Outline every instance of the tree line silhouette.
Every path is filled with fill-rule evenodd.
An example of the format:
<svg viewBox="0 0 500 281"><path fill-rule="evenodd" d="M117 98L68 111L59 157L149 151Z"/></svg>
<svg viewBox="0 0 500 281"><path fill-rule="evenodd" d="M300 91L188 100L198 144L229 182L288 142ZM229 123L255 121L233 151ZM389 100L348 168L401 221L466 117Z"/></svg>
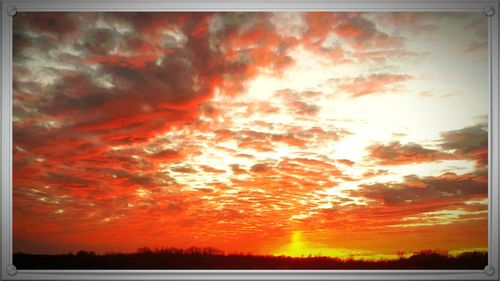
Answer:
<svg viewBox="0 0 500 281"><path fill-rule="evenodd" d="M218 249L209 247L202 248L194 247L182 249L172 247L153 250L147 247L139 248L136 253L106 253L102 255L87 251L80 251L75 254L71 253L52 255L47 255L16 253L13 258L14 264L18 269L482 269L488 264L488 257L487 252L472 251L450 256L447 252L432 250L421 250L406 257L402 251L398 251L399 259L387 259L373 260L319 256L292 257L288 256L256 255L249 253L235 253L227 254Z"/></svg>

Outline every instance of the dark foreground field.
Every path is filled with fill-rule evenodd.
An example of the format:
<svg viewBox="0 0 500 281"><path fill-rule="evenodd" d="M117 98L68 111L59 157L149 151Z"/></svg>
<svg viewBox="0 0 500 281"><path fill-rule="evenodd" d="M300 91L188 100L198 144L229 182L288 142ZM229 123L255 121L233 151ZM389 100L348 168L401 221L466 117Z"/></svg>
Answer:
<svg viewBox="0 0 500 281"><path fill-rule="evenodd" d="M220 251L209 248L202 249L194 248L185 250L169 248L155 251L143 249L137 253L122 254L116 253L97 255L91 252L80 251L76 254L46 255L35 255L18 253L14 255L14 264L19 269L483 269L487 264L487 252L468 252L457 256L453 256L428 250L415 253L412 256L393 260L380 260L376 261L345 259L326 257L310 257L264 256L245 254L225 254Z"/></svg>

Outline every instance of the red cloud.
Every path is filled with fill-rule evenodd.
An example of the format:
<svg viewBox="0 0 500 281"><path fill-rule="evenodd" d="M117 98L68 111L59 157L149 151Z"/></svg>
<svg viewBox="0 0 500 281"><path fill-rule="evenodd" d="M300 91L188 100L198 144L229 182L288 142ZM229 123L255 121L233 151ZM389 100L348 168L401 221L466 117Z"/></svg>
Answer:
<svg viewBox="0 0 500 281"><path fill-rule="evenodd" d="M356 15L356 16L351 17L337 25L334 30L336 34L351 41L354 47L361 49L372 48L401 48L403 45L403 40L401 37L391 36L376 29L374 23L360 16Z"/></svg>
<svg viewBox="0 0 500 281"><path fill-rule="evenodd" d="M308 49L328 57L338 63L344 63L351 62L350 55L357 59L362 59L367 53L371 53L371 59L379 60L384 59L385 54L390 53L394 56L401 56L414 55L407 52L404 48L405 42L402 36L384 33L378 29L374 22L366 18L363 13L335 13L318 12L314 13L308 13L304 16L309 27L303 36L303 40L302 44L306 45ZM331 45L328 41L333 34L354 49L352 53L344 50L341 45L337 44Z"/></svg>

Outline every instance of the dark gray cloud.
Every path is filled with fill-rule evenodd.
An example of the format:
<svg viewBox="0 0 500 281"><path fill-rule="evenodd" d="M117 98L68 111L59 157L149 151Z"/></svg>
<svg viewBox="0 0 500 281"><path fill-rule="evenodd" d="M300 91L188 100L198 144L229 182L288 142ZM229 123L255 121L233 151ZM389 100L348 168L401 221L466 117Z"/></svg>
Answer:
<svg viewBox="0 0 500 281"><path fill-rule="evenodd" d="M393 142L387 145L381 144L373 145L367 148L370 154L369 158L380 164L385 165L400 165L404 164L428 162L449 159L454 159L453 155L438 150L426 148L419 144L413 143L402 144L398 142Z"/></svg>
<svg viewBox="0 0 500 281"><path fill-rule="evenodd" d="M488 165L488 127L486 123L483 123L457 130L445 132L442 135L442 140L441 147L446 150L452 150L454 154L461 158L475 160L481 165Z"/></svg>
<svg viewBox="0 0 500 281"><path fill-rule="evenodd" d="M378 183L370 185L361 185L359 190L349 192L354 196L362 196L369 199L380 201L387 205L414 204L422 204L430 201L437 200L453 201L456 200L463 202L466 198L478 197L476 198L486 198L488 191L488 184L483 177L473 174L458 175L453 173L446 173L436 177L419 177L414 175L406 176L404 182L398 183Z"/></svg>

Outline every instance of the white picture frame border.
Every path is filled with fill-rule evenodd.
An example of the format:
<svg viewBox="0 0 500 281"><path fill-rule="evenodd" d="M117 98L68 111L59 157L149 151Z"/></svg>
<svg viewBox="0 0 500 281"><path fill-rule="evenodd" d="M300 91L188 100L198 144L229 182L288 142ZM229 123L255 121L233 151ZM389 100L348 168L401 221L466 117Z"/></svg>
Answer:
<svg viewBox="0 0 500 281"><path fill-rule="evenodd" d="M499 133L500 129L499 108L499 0L351 0L316 0L312 3L305 0L187 0L148 0L143 2L126 0L1 0L0 26L1 30L1 75L0 79L1 91L1 138L1 214L0 218L1 230L1 280L258 280L420 280L499 280L499 172ZM12 263L13 256L12 241L12 18L18 12L50 12L98 12L209 11L322 11L341 12L350 11L357 12L400 11L483 12L488 19L489 37L489 78L490 102L488 131L489 135L488 196L489 200L488 213L489 230L488 241L488 264L484 270L18 270Z"/></svg>

